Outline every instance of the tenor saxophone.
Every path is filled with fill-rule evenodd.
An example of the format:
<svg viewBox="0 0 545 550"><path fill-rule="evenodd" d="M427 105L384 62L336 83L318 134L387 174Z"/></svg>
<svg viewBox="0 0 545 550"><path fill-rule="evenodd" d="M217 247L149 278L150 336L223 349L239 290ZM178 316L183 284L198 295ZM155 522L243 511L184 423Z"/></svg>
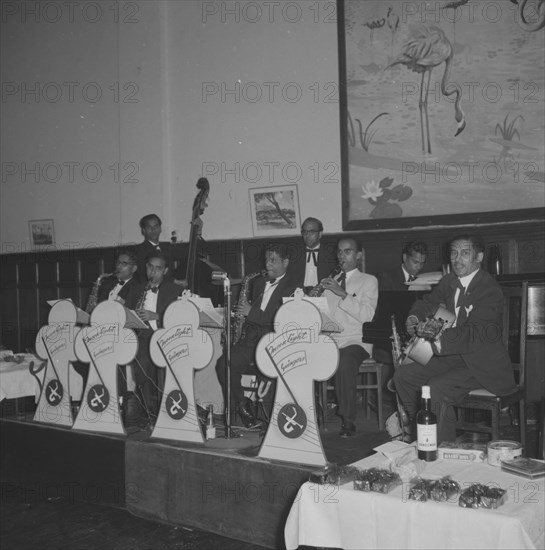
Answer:
<svg viewBox="0 0 545 550"><path fill-rule="evenodd" d="M94 310L97 305L98 292L103 279L113 275L113 273L106 273L100 275L96 280L94 284L90 295L89 296L85 310L89 315Z"/></svg>
<svg viewBox="0 0 545 550"><path fill-rule="evenodd" d="M260 275L264 277L266 276L266 271L262 270L261 272L257 272L244 276L241 286L241 289L237 303L237 305L240 305L248 303L248 298L250 285L250 281ZM236 344L240 340L243 335L243 328L245 320L245 316L238 313L234 315L234 319L232 329L232 344Z"/></svg>

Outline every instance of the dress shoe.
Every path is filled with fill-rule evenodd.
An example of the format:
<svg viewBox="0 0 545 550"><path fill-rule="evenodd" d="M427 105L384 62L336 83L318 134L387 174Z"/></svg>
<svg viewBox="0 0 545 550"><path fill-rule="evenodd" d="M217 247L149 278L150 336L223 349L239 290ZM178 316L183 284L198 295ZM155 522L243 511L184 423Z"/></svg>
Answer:
<svg viewBox="0 0 545 550"><path fill-rule="evenodd" d="M356 431L356 427L354 423L350 421L343 421L339 435L341 436L339 437L345 438L354 436Z"/></svg>
<svg viewBox="0 0 545 550"><path fill-rule="evenodd" d="M255 417L253 413L250 409L248 402L244 402L238 404L237 411L241 421L244 427L248 429L256 428L260 426L261 422Z"/></svg>

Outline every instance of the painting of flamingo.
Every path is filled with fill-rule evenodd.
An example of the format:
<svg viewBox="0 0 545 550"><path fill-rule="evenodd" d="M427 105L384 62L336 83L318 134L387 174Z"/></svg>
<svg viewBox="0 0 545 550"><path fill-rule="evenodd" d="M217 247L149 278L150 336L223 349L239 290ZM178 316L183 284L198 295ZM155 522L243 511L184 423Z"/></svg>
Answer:
<svg viewBox="0 0 545 550"><path fill-rule="evenodd" d="M421 74L420 96L419 105L422 147L423 151L431 154L431 144L428 109L428 97L431 74L432 70L444 63L444 70L441 82L441 92L446 96L455 95L455 119L458 124L455 137L464 130L466 122L464 113L460 105L461 101L461 92L458 86L448 90L447 86L453 59L453 47L442 30L435 26L429 26L419 25L413 29L401 53L387 68L400 64L404 65L415 72Z"/></svg>
<svg viewBox="0 0 545 550"><path fill-rule="evenodd" d="M404 0L338 0L342 46L340 113L346 133L341 144L343 163L343 229L350 230L427 227L431 225L474 224L496 219L515 222L542 217L545 209L545 102L544 98L545 82L545 0L498 0L493 3L477 3L464 0L443 0L433 3Z"/></svg>

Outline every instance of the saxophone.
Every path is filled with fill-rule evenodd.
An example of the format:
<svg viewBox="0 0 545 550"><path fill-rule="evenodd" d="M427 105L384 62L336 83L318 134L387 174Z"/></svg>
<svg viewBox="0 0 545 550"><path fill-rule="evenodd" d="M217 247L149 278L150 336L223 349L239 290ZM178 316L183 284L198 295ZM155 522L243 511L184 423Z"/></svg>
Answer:
<svg viewBox="0 0 545 550"><path fill-rule="evenodd" d="M324 286L320 281L316 286L311 289L308 294L309 297L319 297L323 294L324 290ZM334 278L340 274L342 270L340 266L338 266L329 274L328 278Z"/></svg>
<svg viewBox="0 0 545 550"><path fill-rule="evenodd" d="M90 295L89 296L85 310L89 315L94 310L97 305L98 292L103 279L113 275L113 273L107 273L99 276L96 280L94 284Z"/></svg>
<svg viewBox="0 0 545 550"><path fill-rule="evenodd" d="M404 355L402 347L401 339L397 330L395 315L391 315L391 320L392 334L391 338L392 342L392 353L394 370L400 367L404 358ZM398 395L394 387L393 391L395 392L397 408L397 412L399 420L399 426L401 430L401 438L404 440L406 428L410 423L408 415L403 405L400 400ZM390 382L387 387L391 389Z"/></svg>
<svg viewBox="0 0 545 550"><path fill-rule="evenodd" d="M248 298L250 285L250 281L260 275L264 277L266 276L266 272L264 269L263 271L250 274L245 276L242 281L241 289L237 303L237 305L240 305L248 303ZM240 340L243 335L243 327L245 320L245 316L241 314L235 314L234 317L232 329L232 344L236 344Z"/></svg>

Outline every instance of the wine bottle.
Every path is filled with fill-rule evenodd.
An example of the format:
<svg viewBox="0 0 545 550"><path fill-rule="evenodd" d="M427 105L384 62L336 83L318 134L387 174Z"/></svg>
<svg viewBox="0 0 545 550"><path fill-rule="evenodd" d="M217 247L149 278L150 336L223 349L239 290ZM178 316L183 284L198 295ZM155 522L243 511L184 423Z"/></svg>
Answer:
<svg viewBox="0 0 545 550"><path fill-rule="evenodd" d="M437 418L431 409L431 395L429 386L422 386L422 395L421 408L418 412L416 417L417 431L417 444L418 458L429 462L437 460Z"/></svg>
<svg viewBox="0 0 545 550"><path fill-rule="evenodd" d="M500 245L495 244L490 247L489 264L489 273L496 276L503 274L503 265Z"/></svg>

